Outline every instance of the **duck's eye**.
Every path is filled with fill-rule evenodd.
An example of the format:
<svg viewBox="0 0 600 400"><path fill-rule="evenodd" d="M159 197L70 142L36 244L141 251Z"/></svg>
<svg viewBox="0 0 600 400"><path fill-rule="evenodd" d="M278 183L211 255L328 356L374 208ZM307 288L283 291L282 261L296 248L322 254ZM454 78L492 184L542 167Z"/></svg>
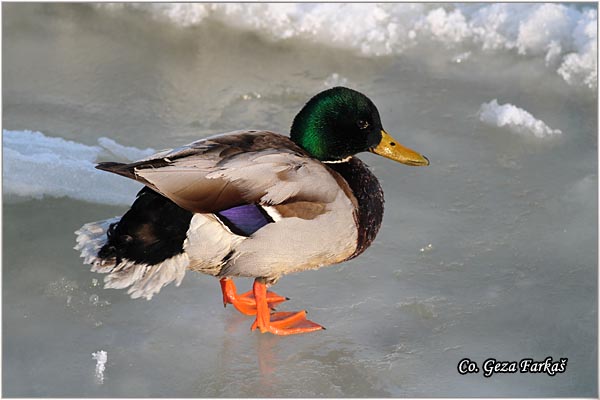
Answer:
<svg viewBox="0 0 600 400"><path fill-rule="evenodd" d="M369 122L364 120L358 120L357 123L358 128L362 130L364 130L368 128L369 126Z"/></svg>

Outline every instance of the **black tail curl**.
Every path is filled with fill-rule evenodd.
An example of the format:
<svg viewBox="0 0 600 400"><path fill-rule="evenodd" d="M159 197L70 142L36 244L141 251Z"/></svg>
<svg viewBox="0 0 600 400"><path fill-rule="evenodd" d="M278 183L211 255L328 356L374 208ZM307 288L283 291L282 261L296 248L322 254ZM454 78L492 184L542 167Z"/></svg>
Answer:
<svg viewBox="0 0 600 400"><path fill-rule="evenodd" d="M124 259L150 265L154 265L183 252L183 246L193 214L177 205L167 198L145 186L138 194L136 199L129 211L123 215L119 222L111 224L107 232L107 243L98 251L98 257L107 260L114 260L117 265Z"/></svg>

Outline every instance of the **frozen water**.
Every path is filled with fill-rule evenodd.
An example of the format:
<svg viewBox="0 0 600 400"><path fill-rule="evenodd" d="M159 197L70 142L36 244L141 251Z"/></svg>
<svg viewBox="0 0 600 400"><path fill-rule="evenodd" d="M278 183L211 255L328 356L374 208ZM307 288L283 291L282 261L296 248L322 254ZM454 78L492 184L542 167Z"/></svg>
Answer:
<svg viewBox="0 0 600 400"><path fill-rule="evenodd" d="M597 397L597 122L595 9L590 5L532 4L300 4L160 4L119 6L3 3L3 396L11 397L401 397L406 396ZM72 234L85 223L124 214L140 185L92 168L95 162L142 158L156 149L176 147L216 133L255 128L286 133L296 112L311 95L338 81L364 92L378 105L385 129L406 145L428 155L432 166L413 169L367 153L359 156L373 168L385 191L386 207L383 225L375 243L361 257L339 265L284 277L274 290L292 299L278 307L284 311L307 309L311 319L328 327L324 332L285 338L250 331L252 319L222 306L218 280L188 272L180 287L168 286L150 301L130 299L125 291L102 289L101 278L81 263ZM566 371L551 378L543 374L458 375L457 363L466 356L480 364L488 357L517 361L527 356L542 361L547 357L570 359ZM507 128L481 122L477 111L493 99L519 108L561 135L511 134ZM103 386L98 384L89 355L101 349L111 355ZM252 282L239 279L238 287L245 292Z"/></svg>
<svg viewBox="0 0 600 400"><path fill-rule="evenodd" d="M510 131L521 134L531 134L538 138L542 138L554 135L558 135L562 133L560 130L551 128L542 121L535 118L528 112L511 104L499 105L496 98L488 103L483 103L480 108L479 113L479 119L483 122L493 126L504 127L508 128Z"/></svg>

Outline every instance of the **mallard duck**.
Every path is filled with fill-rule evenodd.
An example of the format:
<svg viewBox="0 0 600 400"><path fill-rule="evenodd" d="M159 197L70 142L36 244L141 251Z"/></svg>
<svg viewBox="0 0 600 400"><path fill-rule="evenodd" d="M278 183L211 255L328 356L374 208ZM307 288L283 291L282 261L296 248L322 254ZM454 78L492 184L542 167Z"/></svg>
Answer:
<svg viewBox="0 0 600 400"><path fill-rule="evenodd" d="M133 179L144 184L131 207L122 217L87 224L77 231L77 249L94 272L106 273L105 288L127 288L132 298L143 297L149 299L172 280L179 286L187 269L214 276L220 279L224 305L231 304L242 313L257 316L251 328L281 336L325 329L306 318L306 312L274 312L274 307L289 299L267 290L284 275L343 262L358 256L372 243L380 227L383 214L383 192L377 178L355 154L368 151L408 165L421 166L430 164L426 157L401 145L384 130L377 108L368 97L350 88L336 87L321 92L309 100L294 119L289 137L266 131L238 131L211 137L128 164L109 162L100 163L96 168ZM234 277L255 277L252 290L239 295L233 281Z"/></svg>

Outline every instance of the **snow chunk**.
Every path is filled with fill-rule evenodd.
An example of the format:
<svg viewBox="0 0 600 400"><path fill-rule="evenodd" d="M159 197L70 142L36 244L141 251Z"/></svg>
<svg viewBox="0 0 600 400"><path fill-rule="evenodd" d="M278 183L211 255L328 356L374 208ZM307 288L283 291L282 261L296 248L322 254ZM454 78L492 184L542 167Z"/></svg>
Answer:
<svg viewBox="0 0 600 400"><path fill-rule="evenodd" d="M529 135L533 134L535 137L542 138L562 134L561 130L551 128L541 120L537 119L531 114L525 110L510 104L499 105L496 98L490 102L482 104L479 111L479 117L481 121L491 126L506 127L512 132L525 135Z"/></svg>
<svg viewBox="0 0 600 400"><path fill-rule="evenodd" d="M458 54L452 58L452 61L458 64L459 64L469 59L472 53L469 51L465 52L460 54Z"/></svg>
<svg viewBox="0 0 600 400"><path fill-rule="evenodd" d="M105 365L107 361L107 352L102 350L99 351L92 353L92 358L96 360L96 366L95 373L96 379L99 384L104 384L104 377Z"/></svg>
<svg viewBox="0 0 600 400"><path fill-rule="evenodd" d="M337 73L334 73L328 77L323 83L323 86L330 88L337 86L344 86L348 85L348 79L342 76Z"/></svg>

